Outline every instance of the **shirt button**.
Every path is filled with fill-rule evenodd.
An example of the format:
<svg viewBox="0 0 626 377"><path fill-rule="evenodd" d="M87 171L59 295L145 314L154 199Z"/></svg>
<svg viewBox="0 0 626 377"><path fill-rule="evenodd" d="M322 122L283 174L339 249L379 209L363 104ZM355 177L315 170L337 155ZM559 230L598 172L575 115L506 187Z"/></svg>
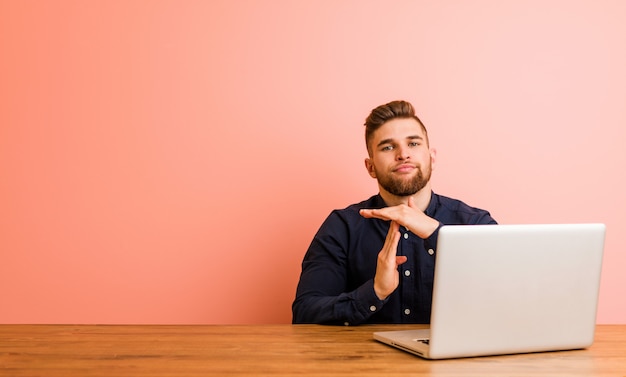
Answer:
<svg viewBox="0 0 626 377"><path fill-rule="evenodd" d="M429 255L433 255L434 254L434 250L432 249L428 249L428 253Z"/></svg>
<svg viewBox="0 0 626 377"><path fill-rule="evenodd" d="M408 233L404 233L404 238L406 239L410 238L409 237Z"/></svg>
<svg viewBox="0 0 626 377"><path fill-rule="evenodd" d="M377 306L371 305L373 306L369 306L371 307L369 308L371 312L375 312L377 308L375 307Z"/></svg>
<svg viewBox="0 0 626 377"><path fill-rule="evenodd" d="M411 312L411 310L407 308L407 309L404 310L404 314L407 315L409 315Z"/></svg>
<svg viewBox="0 0 626 377"><path fill-rule="evenodd" d="M411 275L411 274L410 270L405 270L404 275L407 276L407 277Z"/></svg>

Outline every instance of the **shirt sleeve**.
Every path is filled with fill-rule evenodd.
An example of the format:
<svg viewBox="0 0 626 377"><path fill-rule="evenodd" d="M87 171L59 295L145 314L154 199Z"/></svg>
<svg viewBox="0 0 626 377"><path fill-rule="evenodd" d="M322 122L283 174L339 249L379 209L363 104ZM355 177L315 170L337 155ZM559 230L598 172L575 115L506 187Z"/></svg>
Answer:
<svg viewBox="0 0 626 377"><path fill-rule="evenodd" d="M444 213L443 219L438 219L439 223L438 228L429 237L424 240L424 244L426 249L436 250L438 239L438 234L441 227L447 224L479 225L493 225L497 224L496 220L492 217L488 211L471 208L471 209L458 212L448 212ZM453 219L450 215L454 215Z"/></svg>
<svg viewBox="0 0 626 377"><path fill-rule="evenodd" d="M312 242L303 260L301 275L292 309L293 315L292 320L293 324L306 323L346 325L355 325L363 323L382 308L386 301L380 299L376 296L373 285L373 277L355 289L349 290L348 273L348 244L349 232L348 225L337 213L332 213L322 225Z"/></svg>

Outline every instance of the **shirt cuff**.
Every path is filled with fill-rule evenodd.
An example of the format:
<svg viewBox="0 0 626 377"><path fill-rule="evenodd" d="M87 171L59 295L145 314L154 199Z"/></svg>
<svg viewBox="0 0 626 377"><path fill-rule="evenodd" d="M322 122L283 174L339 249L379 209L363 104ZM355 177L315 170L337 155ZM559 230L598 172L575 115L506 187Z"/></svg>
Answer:
<svg viewBox="0 0 626 377"><path fill-rule="evenodd" d="M427 250L432 249L432 250L436 250L437 243L438 239L438 235L439 231L444 224L443 225L440 221L438 226L437 228L428 238L424 239L424 245Z"/></svg>
<svg viewBox="0 0 626 377"><path fill-rule="evenodd" d="M367 280L367 282L357 289L356 300L359 306L358 310L360 311L365 319L370 317L372 315L381 310L384 305L388 300L388 297L384 300L380 300L376 294L374 288L374 284L373 279Z"/></svg>

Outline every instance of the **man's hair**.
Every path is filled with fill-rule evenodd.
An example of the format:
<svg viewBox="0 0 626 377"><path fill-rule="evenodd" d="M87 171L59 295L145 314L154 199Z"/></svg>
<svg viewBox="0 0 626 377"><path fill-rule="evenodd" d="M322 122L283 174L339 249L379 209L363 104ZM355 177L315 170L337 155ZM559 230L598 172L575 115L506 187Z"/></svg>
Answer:
<svg viewBox="0 0 626 377"><path fill-rule="evenodd" d="M397 100L377 107L373 109L365 121L365 139L368 152L370 152L369 143L374 132L384 124L390 120L398 118L408 118L415 119L422 128L426 137L426 141L428 144L428 137L426 128L422 122L415 113L414 107L409 102L401 100Z"/></svg>

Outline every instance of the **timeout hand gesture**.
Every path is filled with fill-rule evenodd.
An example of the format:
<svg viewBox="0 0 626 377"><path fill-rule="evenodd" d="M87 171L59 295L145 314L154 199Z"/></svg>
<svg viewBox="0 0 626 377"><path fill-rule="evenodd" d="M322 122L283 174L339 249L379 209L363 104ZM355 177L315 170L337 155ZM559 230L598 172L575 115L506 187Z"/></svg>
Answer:
<svg viewBox="0 0 626 377"><path fill-rule="evenodd" d="M376 272L374 279L374 290L379 299L383 300L391 294L399 285L399 275L398 266L406 262L407 256L397 256L397 248L400 237L399 227L403 226L419 237L422 238L427 238L440 226L438 221L426 215L425 213L415 206L413 197L409 197L408 204L402 204L395 206L378 209L364 209L360 210L360 214L366 218L376 218L391 221L388 233L386 237L384 245L378 255Z"/></svg>
<svg viewBox="0 0 626 377"><path fill-rule="evenodd" d="M406 228L414 234L423 239L427 238L440 226L438 221L428 216L415 205L413 197L408 197L408 204L404 204L378 209L364 209L360 210L361 217L370 218L376 218L384 220L391 220Z"/></svg>

